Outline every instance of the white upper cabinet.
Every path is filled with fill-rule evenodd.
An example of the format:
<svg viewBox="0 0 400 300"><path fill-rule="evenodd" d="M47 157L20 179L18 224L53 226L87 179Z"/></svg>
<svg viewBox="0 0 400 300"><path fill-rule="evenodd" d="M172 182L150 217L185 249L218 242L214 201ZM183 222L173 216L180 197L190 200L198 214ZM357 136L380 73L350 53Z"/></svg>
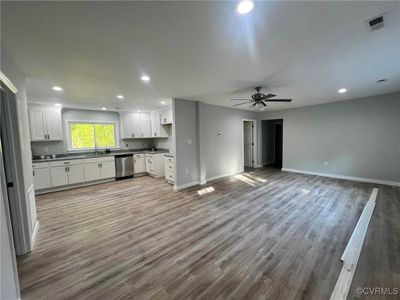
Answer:
<svg viewBox="0 0 400 300"><path fill-rule="evenodd" d="M161 112L157 111L151 113L151 126L152 132L151 136L154 137L168 137L168 134L166 128L164 128L161 124Z"/></svg>
<svg viewBox="0 0 400 300"><path fill-rule="evenodd" d="M161 124L163 125L172 124L173 120L172 119L172 109L167 109L169 110L165 110L161 112Z"/></svg>
<svg viewBox="0 0 400 300"><path fill-rule="evenodd" d="M126 139L131 138L147 138L152 137L152 133L151 114L149 113L131 113L125 112L121 114L121 126L122 138Z"/></svg>
<svg viewBox="0 0 400 300"><path fill-rule="evenodd" d="M63 140L63 133L62 124L61 109L50 107L35 105L30 105L29 108L30 128L32 141Z"/></svg>

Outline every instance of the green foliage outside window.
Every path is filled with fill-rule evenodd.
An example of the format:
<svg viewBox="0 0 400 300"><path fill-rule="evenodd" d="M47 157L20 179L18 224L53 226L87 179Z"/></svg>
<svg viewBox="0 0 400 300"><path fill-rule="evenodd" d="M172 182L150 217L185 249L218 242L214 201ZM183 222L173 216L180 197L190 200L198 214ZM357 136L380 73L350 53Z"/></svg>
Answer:
<svg viewBox="0 0 400 300"><path fill-rule="evenodd" d="M82 123L71 123L70 125L71 141L73 149L80 149L95 148L96 143L98 147L116 147L115 132L115 124L104 124Z"/></svg>

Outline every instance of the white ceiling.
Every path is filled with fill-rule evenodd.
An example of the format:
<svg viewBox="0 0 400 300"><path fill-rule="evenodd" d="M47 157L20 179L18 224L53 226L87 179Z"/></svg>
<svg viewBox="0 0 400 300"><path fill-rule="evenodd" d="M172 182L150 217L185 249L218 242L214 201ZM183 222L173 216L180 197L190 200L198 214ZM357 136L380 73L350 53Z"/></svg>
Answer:
<svg viewBox="0 0 400 300"><path fill-rule="evenodd" d="M263 85L265 93L272 92L283 98L294 98L292 103L269 104L269 109L297 107L399 91L400 87L400 3L391 1L317 2L256 2L254 11L247 15L236 14L236 1L226 2L151 2L3 2L1 16L1 41L28 78L27 84L29 101L70 104L77 106L140 109L152 109L160 106L160 100L175 98L191 99L224 106L232 106L229 98L248 97L255 85ZM364 21L385 12L385 28L371 33L367 31ZM139 78L146 73L153 80L145 85ZM54 84L66 89L61 94L50 90ZM348 93L344 95L337 94L337 89L347 87ZM127 100L122 102L116 99L116 94L123 94ZM375 83L380 78L388 78L387 82L380 84Z"/></svg>

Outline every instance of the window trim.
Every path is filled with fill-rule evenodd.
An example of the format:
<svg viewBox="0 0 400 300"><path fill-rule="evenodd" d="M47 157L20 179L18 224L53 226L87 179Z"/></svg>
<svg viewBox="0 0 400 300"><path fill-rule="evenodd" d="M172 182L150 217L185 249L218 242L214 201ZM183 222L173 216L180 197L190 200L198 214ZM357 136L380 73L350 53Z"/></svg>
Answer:
<svg viewBox="0 0 400 300"><path fill-rule="evenodd" d="M70 152L90 152L95 150L96 148L95 147L91 148L81 148L77 149L72 147L71 126L70 128L71 123L95 124L110 124L114 125L115 137L115 139L116 145L112 147L97 147L98 150L110 149L114 149L115 150L120 149L120 142L118 126L118 122L108 121L97 121L77 120L68 120L66 121L67 145L67 151Z"/></svg>

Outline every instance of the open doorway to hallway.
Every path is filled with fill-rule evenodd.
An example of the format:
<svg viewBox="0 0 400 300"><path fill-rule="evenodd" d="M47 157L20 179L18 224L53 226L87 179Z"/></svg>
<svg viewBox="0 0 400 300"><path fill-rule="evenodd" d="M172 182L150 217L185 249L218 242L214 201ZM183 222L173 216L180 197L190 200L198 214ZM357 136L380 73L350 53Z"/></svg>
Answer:
<svg viewBox="0 0 400 300"><path fill-rule="evenodd" d="M283 138L283 119L278 119L274 120L266 120L262 121L262 161L264 166L272 166L280 169L282 168Z"/></svg>
<svg viewBox="0 0 400 300"><path fill-rule="evenodd" d="M243 162L244 168L248 167L253 168L257 167L256 160L256 120L243 120Z"/></svg>

